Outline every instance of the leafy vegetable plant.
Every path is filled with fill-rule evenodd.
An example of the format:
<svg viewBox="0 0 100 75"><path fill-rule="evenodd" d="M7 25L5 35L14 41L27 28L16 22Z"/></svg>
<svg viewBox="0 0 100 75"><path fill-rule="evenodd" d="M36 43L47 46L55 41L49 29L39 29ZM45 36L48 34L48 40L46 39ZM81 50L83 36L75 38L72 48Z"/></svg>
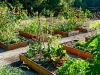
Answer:
<svg viewBox="0 0 100 75"><path fill-rule="evenodd" d="M96 43L94 42L89 45L87 49L85 46L86 42L84 41L78 41L74 43L73 46L75 48L80 49L78 50L83 50L83 51L91 53L92 50L96 47ZM96 41L96 40L95 39L95 41Z"/></svg>
<svg viewBox="0 0 100 75"><path fill-rule="evenodd" d="M54 62L52 63L56 66L64 65L63 64L64 62L67 58L66 54L66 50L64 50L62 49L62 45L59 44L58 41L57 37L55 37L48 42L48 47L45 51L44 55L45 59L46 57L50 59L50 60Z"/></svg>
<svg viewBox="0 0 100 75"><path fill-rule="evenodd" d="M29 49L26 53L25 55L26 57L31 59L32 57L33 59L35 55L40 53L40 50L44 49L42 47L42 46L41 42L37 41L32 42L31 40L31 43L29 45Z"/></svg>
<svg viewBox="0 0 100 75"><path fill-rule="evenodd" d="M89 63L84 60L80 59L78 59L72 58L74 59L69 59L65 62L63 66L59 67L58 68L58 74L61 75L86 75L86 71L87 73L86 69L88 68Z"/></svg>

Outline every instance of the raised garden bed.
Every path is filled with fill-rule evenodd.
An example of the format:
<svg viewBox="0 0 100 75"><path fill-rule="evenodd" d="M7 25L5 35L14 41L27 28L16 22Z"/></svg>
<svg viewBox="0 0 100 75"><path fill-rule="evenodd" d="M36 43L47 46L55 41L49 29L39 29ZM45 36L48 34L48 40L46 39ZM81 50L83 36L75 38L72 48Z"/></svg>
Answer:
<svg viewBox="0 0 100 75"><path fill-rule="evenodd" d="M0 47L6 50L12 50L18 48L23 47L28 45L28 41L24 39L21 37L19 37L19 41L17 42L12 42L8 43L0 41Z"/></svg>
<svg viewBox="0 0 100 75"><path fill-rule="evenodd" d="M88 52L85 52L81 50L74 48L70 45L72 45L72 42L70 41L68 42L63 45L63 49L64 49L68 52L79 56L85 59L90 58L93 56Z"/></svg>
<svg viewBox="0 0 100 75"><path fill-rule="evenodd" d="M79 32L85 32L83 33L95 31L97 29L93 28L86 29L84 28L75 28L75 30L79 30Z"/></svg>
<svg viewBox="0 0 100 75"><path fill-rule="evenodd" d="M91 37L85 37L85 41L87 42L90 38Z"/></svg>
<svg viewBox="0 0 100 75"><path fill-rule="evenodd" d="M73 36L79 34L79 33L78 29L77 31L73 31L65 32L56 30L55 29L54 34L58 34L62 36Z"/></svg>
<svg viewBox="0 0 100 75"><path fill-rule="evenodd" d="M19 31L19 35L29 38L35 40L39 41L40 40L39 36L34 35L26 33L26 32ZM42 37L41 41L47 41L47 39L43 39Z"/></svg>
<svg viewBox="0 0 100 75"><path fill-rule="evenodd" d="M7 45L2 42L0 42L0 47L1 47L6 50L11 50L21 47L27 46L28 45L28 41L23 41L25 42L21 42L12 44Z"/></svg>
<svg viewBox="0 0 100 75"><path fill-rule="evenodd" d="M29 59L24 56L24 54L20 54L19 57L22 62L24 62L30 67L39 73L43 75L55 75L55 74L48 70L46 70L53 66L54 65L50 65L51 63L50 62L47 64L45 64L45 68L41 66L43 64L39 63L41 64L38 64ZM54 66L51 70L57 70Z"/></svg>

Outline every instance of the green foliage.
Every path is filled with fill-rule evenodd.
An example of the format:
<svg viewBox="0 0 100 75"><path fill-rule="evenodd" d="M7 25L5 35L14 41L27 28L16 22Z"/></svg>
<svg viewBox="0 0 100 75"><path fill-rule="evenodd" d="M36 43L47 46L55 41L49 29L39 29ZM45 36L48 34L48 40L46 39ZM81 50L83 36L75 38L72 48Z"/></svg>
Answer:
<svg viewBox="0 0 100 75"><path fill-rule="evenodd" d="M4 28L0 30L0 35L1 33L0 37L0 40L5 43L7 44L19 42L20 40L17 34L15 33L8 27L9 28Z"/></svg>
<svg viewBox="0 0 100 75"><path fill-rule="evenodd" d="M59 63L61 62L59 62L61 58L63 62L64 61L67 59L66 54L66 50L64 50L62 49L62 45L59 45L57 37L55 37L48 42L48 47L45 51L44 55L45 59L47 57L51 59L49 60L52 60L54 65L56 66L57 64L60 65Z"/></svg>
<svg viewBox="0 0 100 75"><path fill-rule="evenodd" d="M27 25L22 28L20 28L21 31L26 32L30 34L37 35L39 35L39 31L38 22L37 21L33 21L31 22Z"/></svg>
<svg viewBox="0 0 100 75"><path fill-rule="evenodd" d="M23 72L19 67L5 66L0 66L0 75L20 75L24 74L24 70Z"/></svg>
<svg viewBox="0 0 100 75"><path fill-rule="evenodd" d="M67 32L74 29L73 27L74 25L67 24L65 25L58 25L60 26L56 25L55 28L57 30Z"/></svg>
<svg viewBox="0 0 100 75"><path fill-rule="evenodd" d="M86 70L88 67L89 63L81 59L70 59L66 61L63 66L59 67L58 66L58 71L59 75L86 75Z"/></svg>
<svg viewBox="0 0 100 75"><path fill-rule="evenodd" d="M92 17L92 15L91 11L90 11L86 9L85 13L87 17L88 18Z"/></svg>
<svg viewBox="0 0 100 75"><path fill-rule="evenodd" d="M93 50L91 51L92 57L90 60L92 60L92 62L87 69L88 72L85 74L88 75L89 73L90 75L99 75L100 74L99 68L100 69L100 33L98 33L96 35L91 37L91 39L85 44L85 46L87 48L91 43L94 42L96 46L95 48L93 48ZM92 27L95 27L95 23L94 24L92 24ZM96 26L98 26L98 22L96 23ZM94 25L94 26L93 26Z"/></svg>
<svg viewBox="0 0 100 75"><path fill-rule="evenodd" d="M54 12L56 16L58 12L59 13L62 9L63 11L66 6L66 0L12 0L14 1L5 0L6 4L11 8L14 7L18 8L15 10L18 11L20 10L20 12L22 8L23 9L28 10L29 13L27 13L33 15L34 12L38 11L40 13L42 13L40 12L44 10L44 9L52 11L54 11ZM72 5L74 0L67 0L67 4Z"/></svg>
<svg viewBox="0 0 100 75"><path fill-rule="evenodd" d="M89 74L94 75L99 75L100 74L99 70L100 68L99 64L100 66L100 52L99 54L100 50L100 40L99 42L100 38L100 34L97 34L91 38L86 44L85 47L87 47L93 42L97 43L95 44L96 46L91 52L92 56L91 60L93 61L89 66L88 70L87 75ZM94 41L95 40L97 41Z"/></svg>
<svg viewBox="0 0 100 75"><path fill-rule="evenodd" d="M95 40L86 48L85 46L86 42L84 41L78 41L74 43L73 47L79 49L79 50L83 50L83 51L91 53L96 47L97 45L97 40Z"/></svg>
<svg viewBox="0 0 100 75"><path fill-rule="evenodd" d="M48 10L44 8L41 12L42 15L46 16L50 16L50 10L48 8Z"/></svg>
<svg viewBox="0 0 100 75"><path fill-rule="evenodd" d="M96 22L89 25L90 28L95 28L99 26L100 25L100 21L96 21Z"/></svg>
<svg viewBox="0 0 100 75"><path fill-rule="evenodd" d="M18 42L19 40L19 39L16 33L15 32L16 28L20 27L19 26L18 27L19 23L16 16L14 11L10 11L10 10L7 6L6 8L6 4L5 3L1 5L0 8L0 35L1 33L0 38L1 41L6 43L6 44ZM3 7L3 5L4 5L4 6Z"/></svg>
<svg viewBox="0 0 100 75"><path fill-rule="evenodd" d="M29 45L29 49L26 53L25 55L27 58L31 58L32 60L33 56L35 56L35 55L40 53L40 50L42 50L42 47L41 42L33 41L35 42L31 41L31 43Z"/></svg>

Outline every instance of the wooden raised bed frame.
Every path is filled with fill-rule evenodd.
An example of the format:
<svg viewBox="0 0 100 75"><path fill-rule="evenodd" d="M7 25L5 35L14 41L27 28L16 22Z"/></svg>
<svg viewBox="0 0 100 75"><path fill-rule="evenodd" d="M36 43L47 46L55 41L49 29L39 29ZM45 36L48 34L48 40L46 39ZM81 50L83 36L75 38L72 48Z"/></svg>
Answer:
<svg viewBox="0 0 100 75"><path fill-rule="evenodd" d="M24 42L15 43L13 44L5 45L4 43L0 42L0 47L1 47L6 50L10 50L15 49L21 47L27 46L28 45L28 41L24 41Z"/></svg>
<svg viewBox="0 0 100 75"><path fill-rule="evenodd" d="M63 49L70 53L77 55L85 59L93 57L92 56L90 53L82 51L83 50L80 50L73 48L63 45Z"/></svg>
<svg viewBox="0 0 100 75"><path fill-rule="evenodd" d="M85 37L85 41L87 42L90 38L89 37Z"/></svg>
<svg viewBox="0 0 100 75"><path fill-rule="evenodd" d="M19 30L19 35L27 37L31 39L34 38L34 39L38 39L37 36L33 35L20 31Z"/></svg>
<svg viewBox="0 0 100 75"><path fill-rule="evenodd" d="M19 57L22 62L24 62L30 67L39 73L43 75L56 75L52 73L41 66L34 62L24 56L24 54L20 54Z"/></svg>
<svg viewBox="0 0 100 75"><path fill-rule="evenodd" d="M19 35L29 38L35 40L39 41L40 40L38 36L29 34L21 31L19 31ZM43 37L41 40L42 42L47 41L47 39L43 39Z"/></svg>
<svg viewBox="0 0 100 75"><path fill-rule="evenodd" d="M75 30L79 30L79 32L82 32L86 33L88 31L86 29L82 28L75 28Z"/></svg>
<svg viewBox="0 0 100 75"><path fill-rule="evenodd" d="M54 33L54 34L58 34L64 36L64 37L69 35L68 34L68 33L60 31L55 30Z"/></svg>
<svg viewBox="0 0 100 75"><path fill-rule="evenodd" d="M83 33L89 32L91 32L97 29L95 28L91 28L87 29L83 28L75 28L75 30L79 30L79 32L85 32Z"/></svg>
<svg viewBox="0 0 100 75"><path fill-rule="evenodd" d="M74 31L74 33L69 32L65 32L56 30L54 30L54 34L58 34L65 37L68 36L73 36L79 34L79 33L78 29L77 31Z"/></svg>

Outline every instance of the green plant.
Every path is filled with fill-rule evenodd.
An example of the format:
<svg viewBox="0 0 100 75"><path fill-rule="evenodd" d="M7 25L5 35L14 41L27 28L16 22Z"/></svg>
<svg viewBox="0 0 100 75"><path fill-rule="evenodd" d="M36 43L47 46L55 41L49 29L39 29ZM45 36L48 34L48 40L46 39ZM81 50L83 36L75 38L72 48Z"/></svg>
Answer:
<svg viewBox="0 0 100 75"><path fill-rule="evenodd" d="M93 40L95 41L91 43L88 47L87 49L85 46L86 42L84 41L78 41L74 43L73 47L80 50L84 50L83 51L91 53L91 52L95 47L96 49L97 42L96 41L98 40Z"/></svg>
<svg viewBox="0 0 100 75"><path fill-rule="evenodd" d="M91 51L92 57L92 58L88 60L92 61L90 65L89 63L89 68L88 66L86 75L89 75L87 74L92 75L100 75L100 70L99 72L100 66L100 32L99 29L96 35L91 37L91 38L85 45L86 49L92 42L96 43L96 47L92 49L94 50ZM100 24L100 22L98 21L96 22L95 23L90 25L90 27L98 27Z"/></svg>
<svg viewBox="0 0 100 75"><path fill-rule="evenodd" d="M66 54L66 50L64 50L62 49L62 45L59 45L58 42L57 37L55 37L48 42L48 47L45 51L44 56L45 58L49 58L50 61L53 61L53 63L56 67L57 66L63 65L63 62L67 59Z"/></svg>
<svg viewBox="0 0 100 75"><path fill-rule="evenodd" d="M76 11L77 20L76 25L76 27L80 28L84 28L84 22L86 22L87 18L87 16L85 12L83 11L81 7L80 6L79 10Z"/></svg>
<svg viewBox="0 0 100 75"><path fill-rule="evenodd" d="M22 28L20 28L20 31L26 32L30 34L37 35L39 35L39 31L38 22L34 21L36 22L33 21L31 22L27 25Z"/></svg>
<svg viewBox="0 0 100 75"><path fill-rule="evenodd" d="M77 41L74 45L73 47L78 49L81 50L85 51L84 44L85 46L85 42L83 41Z"/></svg>
<svg viewBox="0 0 100 75"><path fill-rule="evenodd" d="M68 32L74 29L75 27L74 21L73 23L72 21L74 20L68 20L67 24L55 25L53 25L53 30L64 31L64 32Z"/></svg>
<svg viewBox="0 0 100 75"><path fill-rule="evenodd" d="M0 75L21 75L25 73L25 72L18 67L6 66L0 66Z"/></svg>
<svg viewBox="0 0 100 75"><path fill-rule="evenodd" d="M100 67L100 52L99 54L100 50L100 45L99 47L100 43L99 41L100 39L100 34L97 34L91 38L86 44L85 46L86 48L94 41L96 43L96 47L92 49L94 50L91 51L92 57L90 60L92 60L92 63L90 64L88 69L86 70L88 70L87 75L89 74L94 75L99 75L100 73L99 71ZM96 40L96 41L93 40L97 39Z"/></svg>
<svg viewBox="0 0 100 75"><path fill-rule="evenodd" d="M10 10L5 3L1 4L0 2L1 6L0 4L0 35L1 33L0 38L1 42L4 42L6 44L19 42L20 40L19 41L19 36L18 36L16 32L15 34L16 30L15 32L16 28L20 27L19 26L19 23L17 17L17 15L15 15L15 11L14 10Z"/></svg>
<svg viewBox="0 0 100 75"><path fill-rule="evenodd" d="M86 69L88 68L89 63L84 60L80 59L78 59L72 58L74 59L69 59L65 62L63 66L59 67L58 68L58 74L61 75L86 75L86 71L87 73Z"/></svg>
<svg viewBox="0 0 100 75"><path fill-rule="evenodd" d="M36 41L32 42L31 40L31 43L29 45L29 49L26 53L25 56L28 58L32 59L34 55L35 56L36 54L40 54L40 50L42 50L42 47L41 42Z"/></svg>
<svg viewBox="0 0 100 75"><path fill-rule="evenodd" d="M46 16L50 16L50 10L48 10L44 8L41 12L42 15Z"/></svg>
<svg viewBox="0 0 100 75"><path fill-rule="evenodd" d="M12 27L8 26L10 27L7 27L0 29L0 35L1 33L0 38L1 42L3 42L7 44L11 43L15 43L20 41L19 37L15 32L14 34L14 29L13 31Z"/></svg>
<svg viewBox="0 0 100 75"><path fill-rule="evenodd" d="M65 25L59 25L57 30L68 32L69 31L72 29L71 25L67 25L69 24Z"/></svg>
<svg viewBox="0 0 100 75"><path fill-rule="evenodd" d="M92 17L92 15L91 11L90 11L86 9L85 14L87 17L88 18Z"/></svg>

